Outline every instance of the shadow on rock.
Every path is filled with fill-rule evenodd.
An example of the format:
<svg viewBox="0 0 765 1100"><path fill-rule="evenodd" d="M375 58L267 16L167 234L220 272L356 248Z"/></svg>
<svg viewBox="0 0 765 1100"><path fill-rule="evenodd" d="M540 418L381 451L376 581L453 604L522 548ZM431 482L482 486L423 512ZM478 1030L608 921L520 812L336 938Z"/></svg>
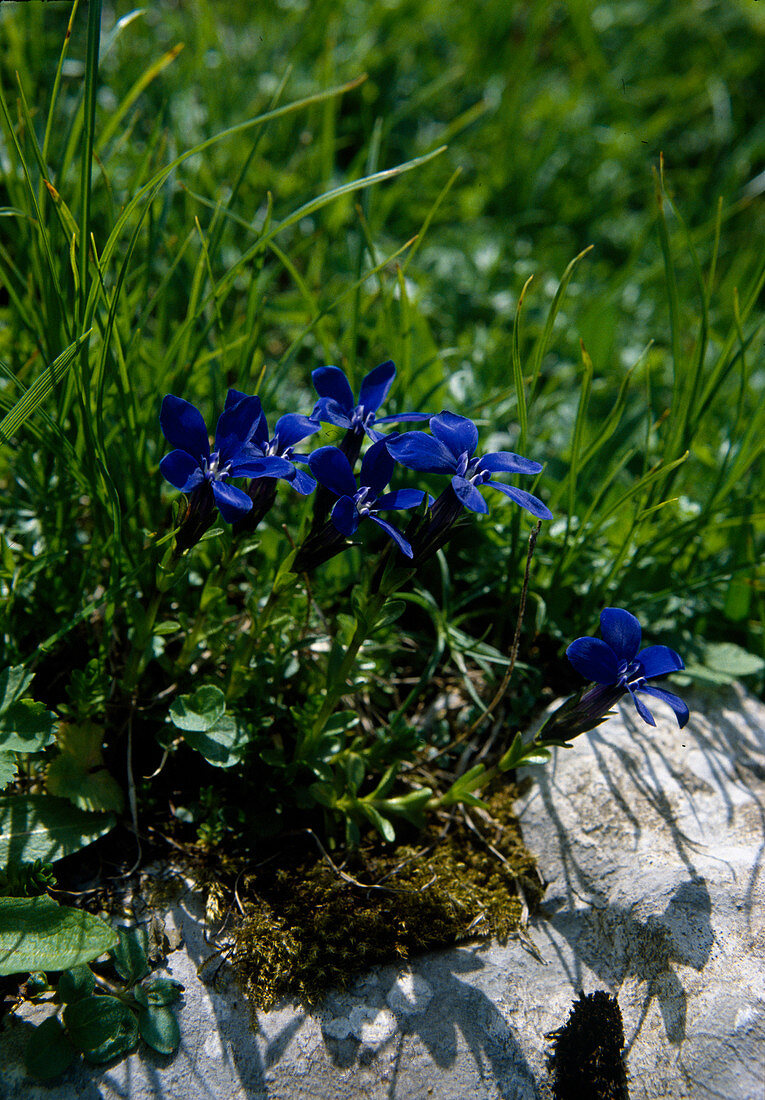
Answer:
<svg viewBox="0 0 765 1100"><path fill-rule="evenodd" d="M584 964L612 989L618 989L627 978L634 978L646 985L647 989L637 1028L627 1046L629 1050L646 1016L653 997L658 1000L668 1041L679 1045L686 1037L687 996L674 966L687 966L701 972L708 960L715 940L710 922L711 902L705 881L699 878L681 884L673 893L663 913L648 916L644 921L635 917L632 910L609 905L546 914L548 923L571 947L576 963ZM557 953L574 986L580 981L576 972L567 964L553 938L547 933L550 945ZM541 923L537 931L546 935L545 925Z"/></svg>
<svg viewBox="0 0 765 1100"><path fill-rule="evenodd" d="M374 992L367 988L354 1007L354 994L332 994L323 1008L322 1035L336 1067L365 1066L376 1058L385 1057L393 1062L388 1088L388 1097L412 1095L412 1071L419 1065L418 1087L428 1088L428 1069L448 1070L455 1089L469 1088L469 1080L489 1079L502 1097L514 1100L534 1100L541 1095L517 1038L487 994L459 977L473 975L485 966L478 955L468 949L457 949L432 958L426 972L419 966L415 975L404 975L405 986L391 973ZM401 1080L403 1061L407 1064L406 1081Z"/></svg>

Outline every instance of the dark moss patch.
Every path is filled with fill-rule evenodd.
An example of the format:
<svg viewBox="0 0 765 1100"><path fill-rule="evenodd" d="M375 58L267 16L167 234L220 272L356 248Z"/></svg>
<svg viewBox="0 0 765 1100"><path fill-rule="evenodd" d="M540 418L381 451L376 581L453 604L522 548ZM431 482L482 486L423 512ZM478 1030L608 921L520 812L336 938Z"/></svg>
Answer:
<svg viewBox="0 0 765 1100"><path fill-rule="evenodd" d="M345 986L355 976L373 966L399 962L416 954L491 935L502 940L521 927L526 911L541 895L533 858L523 846L512 810L514 792L505 786L488 799L489 815L472 813L469 822L457 815L447 829L436 821L417 838L418 844L383 849L378 845L364 845L338 868L294 840L292 856L285 852L245 879L238 892L245 914L236 936L232 960L237 976L254 1002L264 1010L286 997L314 1004L329 988Z"/></svg>

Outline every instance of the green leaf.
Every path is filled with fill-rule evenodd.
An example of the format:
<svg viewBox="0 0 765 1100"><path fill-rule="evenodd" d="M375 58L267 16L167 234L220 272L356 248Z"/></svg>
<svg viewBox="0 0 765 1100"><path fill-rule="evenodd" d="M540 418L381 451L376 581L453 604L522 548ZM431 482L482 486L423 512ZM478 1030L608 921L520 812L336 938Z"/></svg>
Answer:
<svg viewBox="0 0 765 1100"><path fill-rule="evenodd" d="M406 609L406 602L400 599L389 601L385 604L380 614L375 620L373 628L376 631L389 626L396 622Z"/></svg>
<svg viewBox="0 0 765 1100"><path fill-rule="evenodd" d="M4 789L15 777L17 770L17 763L14 754L0 751L0 790Z"/></svg>
<svg viewBox="0 0 765 1100"><path fill-rule="evenodd" d="M12 666L0 672L0 714L4 713L12 704L20 698L29 686L34 678L33 674L28 673L23 666Z"/></svg>
<svg viewBox="0 0 765 1100"><path fill-rule="evenodd" d="M83 848L109 831L116 824L113 814L93 814L84 812L65 800L48 795L12 795L0 797L0 868L12 862L32 862L37 859L54 862Z"/></svg>
<svg viewBox="0 0 765 1100"><path fill-rule="evenodd" d="M95 987L95 977L88 964L80 964L63 972L57 984L57 992L59 999L63 1002L68 1003L76 1001L90 995Z"/></svg>
<svg viewBox="0 0 765 1100"><path fill-rule="evenodd" d="M359 716L355 711L345 710L333 714L328 720L323 731L325 735L337 736L339 734L346 733L355 727L359 722Z"/></svg>
<svg viewBox="0 0 765 1100"><path fill-rule="evenodd" d="M191 694L178 697L169 708L170 719L175 726L185 732L208 732L225 714L225 697L223 691L213 685L203 685Z"/></svg>
<svg viewBox="0 0 765 1100"><path fill-rule="evenodd" d="M184 990L183 984L173 979L163 978L158 978L136 987L133 993L136 1000L144 1007L162 1007L175 1003L180 997Z"/></svg>
<svg viewBox="0 0 765 1100"><path fill-rule="evenodd" d="M31 753L40 751L54 740L54 729L56 717L52 712L48 711L42 703L29 700L19 700L12 703L0 716L0 750Z"/></svg>
<svg viewBox="0 0 765 1100"><path fill-rule="evenodd" d="M110 951L116 972L125 982L131 985L145 976L150 970L147 958L148 940L145 928L139 927L130 929L118 928L119 944Z"/></svg>
<svg viewBox="0 0 765 1100"><path fill-rule="evenodd" d="M385 807L387 813L403 817L419 828L425 827L425 815L427 804L433 796L432 790L426 786L409 792L402 796L385 800Z"/></svg>
<svg viewBox="0 0 765 1100"><path fill-rule="evenodd" d="M704 664L715 673L725 676L731 680L761 672L765 667L765 660L754 654L731 642L722 642L718 643L707 643L704 647Z"/></svg>
<svg viewBox="0 0 765 1100"><path fill-rule="evenodd" d="M361 802L357 804L363 813L387 842L392 843L395 839L395 829L391 822L380 814L375 808L367 803Z"/></svg>
<svg viewBox="0 0 765 1100"><path fill-rule="evenodd" d="M68 754L63 753L51 762L46 771L46 786L50 794L66 798L82 810L94 812L121 811L124 806L124 797L121 787L106 769L102 767L94 771L85 770L75 758Z"/></svg>
<svg viewBox="0 0 765 1100"><path fill-rule="evenodd" d="M46 788L51 794L67 798L82 810L97 812L115 811L120 812L124 806L124 799L121 787L103 766L102 746L105 734L104 728L96 723L86 721L79 723L60 723L57 739L60 753L49 765L46 772Z"/></svg>
<svg viewBox="0 0 765 1100"><path fill-rule="evenodd" d="M31 898L0 898L0 976L42 970L66 970L78 964L91 961L113 946L118 939L110 926L97 917L83 910L60 906L47 895Z"/></svg>
<svg viewBox="0 0 765 1100"><path fill-rule="evenodd" d="M89 337L91 330L89 329L56 358L37 378L16 403L0 423L0 441L7 441L37 409L45 401L55 385L65 376L81 347Z"/></svg>
<svg viewBox="0 0 765 1100"><path fill-rule="evenodd" d="M171 620L167 620L153 626L153 636L164 636L176 634L181 630L180 623Z"/></svg>
<svg viewBox="0 0 765 1100"><path fill-rule="evenodd" d="M68 1039L61 1022L57 1016L51 1016L34 1028L25 1053L25 1066L29 1076L42 1081L51 1080L61 1075L68 1069L75 1057L75 1051Z"/></svg>
<svg viewBox="0 0 765 1100"><path fill-rule="evenodd" d="M184 731L184 739L193 748L201 753L210 764L217 767L228 768L239 762L245 749L251 738L249 730L230 716L224 716L204 732Z"/></svg>
<svg viewBox="0 0 765 1100"><path fill-rule="evenodd" d="M152 1006L140 1010L138 1014L138 1023L141 1036L146 1043L159 1053L164 1054L171 1054L176 1051L180 1043L180 1032L178 1023L174 1014L170 1008L162 1006Z"/></svg>
<svg viewBox="0 0 765 1100"><path fill-rule="evenodd" d="M363 757L355 753L350 753L344 761L346 778L349 788L353 794L356 794L364 779L365 773L365 765Z"/></svg>
<svg viewBox="0 0 765 1100"><path fill-rule="evenodd" d="M135 1015L128 1007L115 997L99 995L93 995L66 1006L63 1017L70 1038L75 1047L83 1053L89 1062L101 1064L132 1051L138 1043L139 1035L138 1022Z"/></svg>

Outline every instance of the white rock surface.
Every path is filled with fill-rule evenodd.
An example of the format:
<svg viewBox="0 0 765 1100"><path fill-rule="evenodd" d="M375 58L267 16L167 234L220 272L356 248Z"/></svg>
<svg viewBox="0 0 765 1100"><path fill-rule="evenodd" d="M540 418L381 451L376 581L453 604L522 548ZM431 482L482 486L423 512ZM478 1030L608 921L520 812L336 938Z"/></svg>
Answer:
<svg viewBox="0 0 765 1100"><path fill-rule="evenodd" d="M362 976L348 991L332 993L314 1014L290 1005L258 1015L259 1031L252 1033L248 1005L234 987L203 985L195 970L211 953L200 918L200 899L189 891L172 912L186 943L170 957L170 971L188 990L180 1014L183 1044L174 1060L142 1051L108 1068L77 1067L55 1086L32 1086L20 1069L30 1007L11 1019L0 1039L1 1100L116 1100L126 1098L325 1100L533 1100L549 1097L545 1034L563 1023L579 989L616 992L625 1022L631 1100L763 1100L765 1090L765 707L739 687L713 695L687 694L693 717L684 732L656 704L657 730L648 729L627 706L608 723L557 754L551 767L530 769L537 781L520 805L525 838L548 884L543 914L532 923L529 938L454 949Z"/></svg>

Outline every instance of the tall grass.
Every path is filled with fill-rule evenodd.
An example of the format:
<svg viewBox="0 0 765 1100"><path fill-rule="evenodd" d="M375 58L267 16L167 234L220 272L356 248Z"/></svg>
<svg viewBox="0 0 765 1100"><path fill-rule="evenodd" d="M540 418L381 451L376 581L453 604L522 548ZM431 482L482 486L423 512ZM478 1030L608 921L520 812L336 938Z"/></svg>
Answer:
<svg viewBox="0 0 765 1100"><path fill-rule="evenodd" d="M761 293L765 271L755 240L762 218L749 177L765 137L750 105L762 21L736 3L719 3L701 28L690 9L654 5L650 31L640 3L610 15L581 2L555 6L485 4L479 18L426 0L391 5L317 3L307 21L300 5L216 8L203 2L137 14L91 1L86 8L2 11L2 309L0 316L3 508L6 658L25 661L85 620L106 613L108 630L97 632L103 653L131 622L131 601L149 580L147 546L171 521L159 477L158 409L164 392L176 392L208 409L220 405L228 385L260 394L278 412L310 405L309 370L337 361L357 380L389 355L398 362L401 406L464 411L480 418L485 434L548 464L537 485L559 520L539 545L534 572L535 628L558 642L591 627L597 610L609 601L671 615L674 628L730 633L749 649L763 645L763 600L757 565L762 536ZM480 529L481 552L456 556L449 567L475 597L476 631L491 588L513 601L526 521L498 510ZM723 35L729 43L722 72L705 62ZM330 575L339 586L354 573L353 555ZM674 42L680 63L663 64ZM263 554L279 553L266 536Z"/></svg>

